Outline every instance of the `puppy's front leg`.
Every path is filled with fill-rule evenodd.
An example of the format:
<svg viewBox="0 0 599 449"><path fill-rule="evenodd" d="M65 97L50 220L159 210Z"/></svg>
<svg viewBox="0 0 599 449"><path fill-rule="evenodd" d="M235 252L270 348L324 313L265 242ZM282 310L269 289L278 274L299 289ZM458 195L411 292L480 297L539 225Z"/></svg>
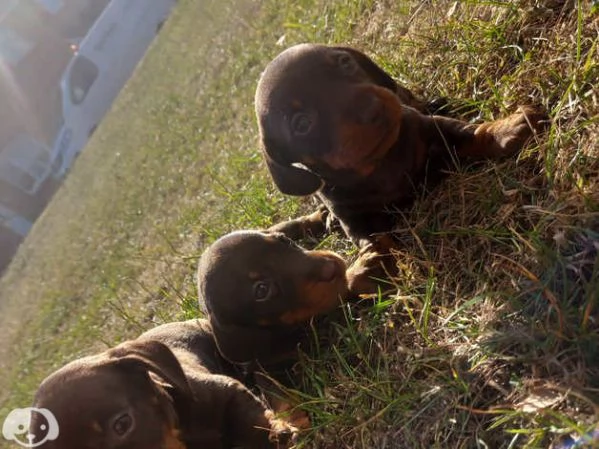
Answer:
<svg viewBox="0 0 599 449"><path fill-rule="evenodd" d="M224 403L223 418L227 441L234 447L246 447L260 449L281 449L288 448L297 436L298 429L287 421L276 418L273 411L239 382L225 376L212 375L208 381L213 386L209 389L214 395L213 399L215 406L217 402ZM219 407L214 406L214 411Z"/></svg>
<svg viewBox="0 0 599 449"><path fill-rule="evenodd" d="M394 239L388 234L381 234L372 238L369 243L363 246L360 251L358 259L347 270L350 298L355 299L363 295L378 294L379 289L384 289L385 280L396 275L398 271L396 259L391 250L396 246Z"/></svg>
<svg viewBox="0 0 599 449"><path fill-rule="evenodd" d="M256 386L259 390L269 406L275 413L285 415L285 420L296 428L304 430L309 428L311 424L308 414L304 411L296 407L300 403L300 399L267 373L263 371L257 371L254 373Z"/></svg>
<svg viewBox="0 0 599 449"><path fill-rule="evenodd" d="M277 232L282 233L287 237L295 241L310 237L313 238L319 238L327 231L328 225L328 219L330 215L328 209L322 204L315 212L301 217L276 224L267 229L267 232Z"/></svg>
<svg viewBox="0 0 599 449"><path fill-rule="evenodd" d="M428 133L436 136L433 146L438 151L442 148L454 150L458 158L480 159L491 158L498 158L513 155L519 151L539 132L545 127L547 115L539 109L529 106L523 106L515 113L501 119L480 124L472 124L461 121L439 116L430 117Z"/></svg>

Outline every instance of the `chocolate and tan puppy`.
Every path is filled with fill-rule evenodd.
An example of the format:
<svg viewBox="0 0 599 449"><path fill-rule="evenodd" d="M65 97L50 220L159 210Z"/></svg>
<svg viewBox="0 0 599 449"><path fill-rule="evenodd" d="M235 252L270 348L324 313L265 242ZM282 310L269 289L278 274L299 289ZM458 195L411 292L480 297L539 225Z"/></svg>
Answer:
<svg viewBox="0 0 599 449"><path fill-rule="evenodd" d="M347 235L361 246L372 240L373 234L391 231L394 224L392 210L408 205L421 193L424 186L433 186L456 161L502 157L516 154L541 128L546 115L532 106L524 106L505 118L480 124L472 124L459 120L425 113L425 106L364 54L352 48L311 44L300 44L283 51L265 69L256 88L255 105L265 159L275 184L285 194L302 196L315 193L340 222ZM285 223L276 228L285 233ZM287 224L296 227L299 219Z"/></svg>
<svg viewBox="0 0 599 449"><path fill-rule="evenodd" d="M288 423L275 418L273 412L243 385L232 377L235 371L229 363L221 357L216 347L209 322L203 320L192 320L160 326L105 352L73 361L46 378L39 388L33 406L50 410L56 418L59 428L58 439L44 443L44 449L209 449L257 448L272 449L287 448L297 429ZM33 416L30 428L35 429L43 424L36 421L40 414Z"/></svg>

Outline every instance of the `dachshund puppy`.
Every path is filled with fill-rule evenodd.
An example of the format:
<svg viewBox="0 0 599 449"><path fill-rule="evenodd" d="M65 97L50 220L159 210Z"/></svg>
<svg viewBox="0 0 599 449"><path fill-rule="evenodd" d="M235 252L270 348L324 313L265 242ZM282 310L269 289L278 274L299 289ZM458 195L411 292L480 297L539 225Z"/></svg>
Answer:
<svg viewBox="0 0 599 449"><path fill-rule="evenodd" d="M237 364L257 363L267 365L292 357L310 319L334 310L348 294L349 290L345 263L341 257L331 251L308 251L301 248L282 233L253 231L238 231L223 236L206 249L200 259L197 276L200 304L209 318L219 350L226 359Z"/></svg>
<svg viewBox="0 0 599 449"><path fill-rule="evenodd" d="M234 372L232 366L221 357L215 345L210 324L203 319L163 325L105 352L73 361L46 378L39 388L35 397L35 407L47 409L53 413L60 428L57 439L45 443L44 449L188 449L285 448L297 430L289 423L275 418L273 412L237 380L225 374ZM42 425L34 414L30 428L35 429Z"/></svg>
<svg viewBox="0 0 599 449"><path fill-rule="evenodd" d="M373 234L391 231L394 223L390 210L410 204L423 186L430 187L440 179L443 171L459 160L468 159L498 158L515 154L533 137L545 115L530 106L522 107L515 113L505 118L476 125L445 117L425 115L425 106L406 89L400 86L386 73L364 54L352 48L309 44L302 44L287 49L268 64L258 83L255 99L255 105L265 159L276 186L285 194L301 196L316 193L330 211L340 222L346 234L359 245L372 241ZM289 225L297 227L298 220L293 220Z"/></svg>

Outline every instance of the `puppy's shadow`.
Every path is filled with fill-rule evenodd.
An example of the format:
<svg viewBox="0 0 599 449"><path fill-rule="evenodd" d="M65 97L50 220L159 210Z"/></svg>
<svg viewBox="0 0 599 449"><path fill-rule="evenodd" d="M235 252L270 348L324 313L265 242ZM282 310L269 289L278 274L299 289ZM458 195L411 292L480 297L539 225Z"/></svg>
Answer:
<svg viewBox="0 0 599 449"><path fill-rule="evenodd" d="M549 413L538 418L540 422L550 425L560 421L551 419L552 409L571 417L575 416L581 425L595 420L599 402L599 271L599 222L593 222L584 227L556 233L552 243L540 249L538 255L539 265L528 274L518 287L518 292L509 303L509 312L493 325L495 330L487 335L480 343L484 351L498 359L509 360L513 381L523 382L518 389L521 398L515 393L511 393L511 399L522 404L531 403L540 410L546 408ZM546 407L538 404L546 400Z"/></svg>

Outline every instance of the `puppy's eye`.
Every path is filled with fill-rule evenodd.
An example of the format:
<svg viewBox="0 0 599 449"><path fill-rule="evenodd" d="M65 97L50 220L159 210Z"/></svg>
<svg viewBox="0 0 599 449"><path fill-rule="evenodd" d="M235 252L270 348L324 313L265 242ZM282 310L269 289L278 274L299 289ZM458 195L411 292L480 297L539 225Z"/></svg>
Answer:
<svg viewBox="0 0 599 449"><path fill-rule="evenodd" d="M304 113L296 113L292 118L291 122L291 126L292 130L295 135L306 135L311 130L313 123L312 118L308 115Z"/></svg>
<svg viewBox="0 0 599 449"><path fill-rule="evenodd" d="M270 298L275 291L276 290L272 284L268 282L262 281L258 281L254 284L253 289L254 299L259 302L266 301Z"/></svg>
<svg viewBox="0 0 599 449"><path fill-rule="evenodd" d="M133 424L133 419L130 414L125 413L117 418L113 423L112 428L115 433L119 436L123 436L132 428Z"/></svg>
<svg viewBox="0 0 599 449"><path fill-rule="evenodd" d="M337 61L339 67L343 72L344 74L348 75L352 75L356 70L356 64L354 60L348 53L343 53L338 56Z"/></svg>

